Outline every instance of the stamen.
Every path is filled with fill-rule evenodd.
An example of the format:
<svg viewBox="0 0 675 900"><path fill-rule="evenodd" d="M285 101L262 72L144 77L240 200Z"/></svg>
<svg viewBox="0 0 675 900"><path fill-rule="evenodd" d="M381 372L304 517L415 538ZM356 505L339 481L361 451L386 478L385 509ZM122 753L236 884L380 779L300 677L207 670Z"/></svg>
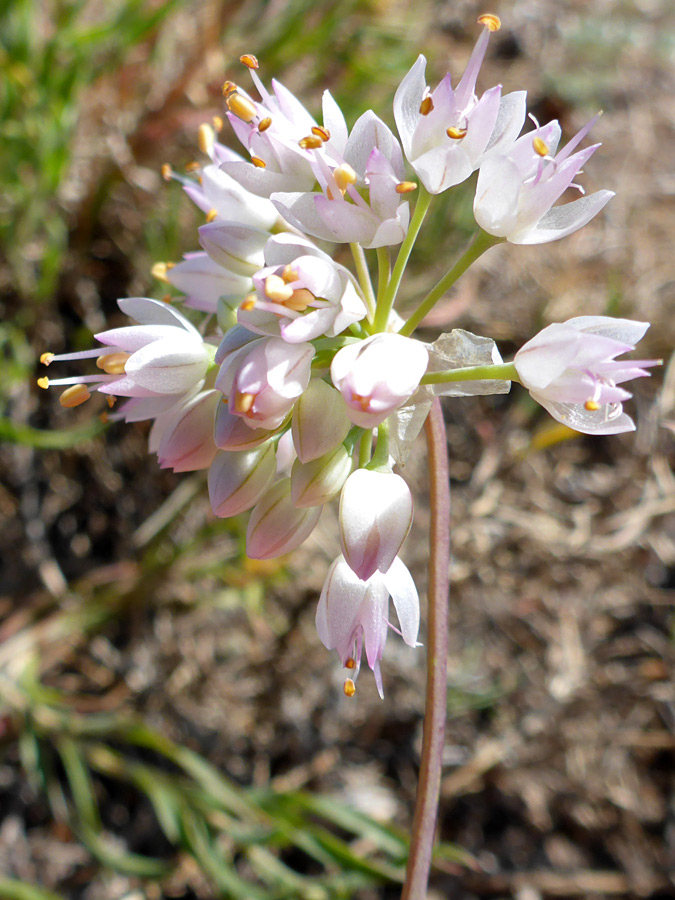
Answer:
<svg viewBox="0 0 675 900"><path fill-rule="evenodd" d="M202 164L197 161L191 161L185 165L185 171L189 173L200 170Z"/></svg>
<svg viewBox="0 0 675 900"><path fill-rule="evenodd" d="M205 220L207 224L212 223L218 217L218 213L215 208L211 208L206 214Z"/></svg>
<svg viewBox="0 0 675 900"><path fill-rule="evenodd" d="M426 95L422 100L420 104L419 111L420 115L426 116L434 109L434 105L432 97L430 95Z"/></svg>
<svg viewBox="0 0 675 900"><path fill-rule="evenodd" d="M584 408L588 411L596 411L601 408L599 403L592 399L588 399L584 404Z"/></svg>
<svg viewBox="0 0 675 900"><path fill-rule="evenodd" d="M251 161L254 166L260 168L266 168L266 164L265 161L258 157L252 155Z"/></svg>
<svg viewBox="0 0 675 900"><path fill-rule="evenodd" d="M43 376L37 379L37 385L42 389L48 389L49 385L49 377Z"/></svg>
<svg viewBox="0 0 675 900"><path fill-rule="evenodd" d="M356 666L356 661L351 657L346 660L344 664L345 668L350 669L350 670L355 668Z"/></svg>
<svg viewBox="0 0 675 900"><path fill-rule="evenodd" d="M307 150L316 149L320 148L323 144L323 140L319 137L315 135L309 135L300 140L298 143L301 148Z"/></svg>
<svg viewBox="0 0 675 900"><path fill-rule="evenodd" d="M167 273L170 267L166 262L156 262L151 269L151 275L156 279L168 283Z"/></svg>
<svg viewBox="0 0 675 900"><path fill-rule="evenodd" d="M227 98L231 94L237 90L237 86L234 82L230 81L225 81L222 87L223 96Z"/></svg>
<svg viewBox="0 0 675 900"><path fill-rule="evenodd" d="M356 691L356 687L354 682L351 678L347 678L344 683L343 690L345 695L350 698L354 696Z"/></svg>
<svg viewBox="0 0 675 900"><path fill-rule="evenodd" d="M395 187L395 191L399 194L403 194L412 192L416 190L418 186L417 183L409 181L405 181L398 183Z"/></svg>
<svg viewBox="0 0 675 900"><path fill-rule="evenodd" d="M173 299L172 295L167 293L167 294L163 295L161 299L161 301L167 304L170 304L173 300Z"/></svg>
<svg viewBox="0 0 675 900"><path fill-rule="evenodd" d="M161 175L164 180L168 182L172 179L173 171L171 165L166 163L161 166Z"/></svg>
<svg viewBox="0 0 675 900"><path fill-rule="evenodd" d="M215 115L212 119L213 127L217 133L221 131L224 127L224 123L222 117Z"/></svg>
<svg viewBox="0 0 675 900"><path fill-rule="evenodd" d="M549 156L550 151L548 146L544 140L541 137L537 136L533 138L532 145L535 153L541 157L545 157Z"/></svg>
<svg viewBox="0 0 675 900"><path fill-rule="evenodd" d="M283 281L287 283L291 283L299 280L299 274L297 270L292 267L292 264L287 264L284 268L281 275Z"/></svg>
<svg viewBox="0 0 675 900"><path fill-rule="evenodd" d="M116 352L102 355L96 359L96 366L107 374L116 375L121 375L125 373L125 365L131 354L124 352Z"/></svg>
<svg viewBox="0 0 675 900"><path fill-rule="evenodd" d="M287 300L283 301L285 306L290 309L300 312L306 310L309 305L316 299L312 292L305 288L301 288L292 292L292 296Z"/></svg>
<svg viewBox="0 0 675 900"><path fill-rule="evenodd" d="M238 413L248 414L252 407L255 400L255 394L250 393L235 392L234 409Z"/></svg>
<svg viewBox="0 0 675 900"><path fill-rule="evenodd" d="M371 399L370 397L361 395L356 393L352 393L351 397L352 401L360 406L363 412L367 412L370 411Z"/></svg>
<svg viewBox="0 0 675 900"><path fill-rule="evenodd" d="M260 122L258 126L258 131L262 133L270 127L272 123L272 118L268 116L268 117L263 118Z"/></svg>
<svg viewBox="0 0 675 900"><path fill-rule="evenodd" d="M446 129L447 136L454 140L460 140L464 138L467 133L467 128L463 128L456 126L451 126Z"/></svg>
<svg viewBox="0 0 675 900"><path fill-rule="evenodd" d="M497 31L501 28L501 20L496 14L483 14L477 20L478 24L484 25L489 31L493 33Z"/></svg>
<svg viewBox="0 0 675 900"><path fill-rule="evenodd" d="M66 389L61 395L59 399L60 404L65 408L73 408L78 406L87 401L91 396L85 384L76 384Z"/></svg>
<svg viewBox="0 0 675 900"><path fill-rule="evenodd" d="M313 126L311 129L312 134L318 137L324 142L330 141L330 132L325 128L321 126Z"/></svg>
<svg viewBox="0 0 675 900"><path fill-rule="evenodd" d="M226 105L231 112L246 123L250 123L255 119L257 112L255 104L247 97L235 90L226 97Z"/></svg>
<svg viewBox="0 0 675 900"><path fill-rule="evenodd" d="M109 420L109 416L108 412L104 410L100 413L98 417L100 422L105 425L106 424L108 424Z"/></svg>
<svg viewBox="0 0 675 900"><path fill-rule="evenodd" d="M54 354L50 352L44 352L40 357L40 363L47 366L51 363L54 357Z"/></svg>
<svg viewBox="0 0 675 900"><path fill-rule="evenodd" d="M353 185L357 180L357 175L353 168L348 163L344 163L333 170L333 176L336 184L340 191L344 192L349 185Z"/></svg>
<svg viewBox="0 0 675 900"><path fill-rule="evenodd" d="M210 157L212 154L215 141L215 133L211 125L207 123L203 123L199 126L198 133L198 145L201 151Z"/></svg>
<svg viewBox="0 0 675 900"><path fill-rule="evenodd" d="M106 401L108 405L108 407L112 409L117 401L117 397L116 396L107 394L109 395L106 395Z"/></svg>
<svg viewBox="0 0 675 900"><path fill-rule="evenodd" d="M249 311L255 308L256 302L256 295L253 293L248 295L245 299L240 305L240 309L244 311Z"/></svg>
<svg viewBox="0 0 675 900"><path fill-rule="evenodd" d="M250 69L259 69L259 64L257 58L252 54L245 54L240 57L240 62L246 66Z"/></svg>
<svg viewBox="0 0 675 900"><path fill-rule="evenodd" d="M293 296L293 291L280 276L272 274L265 279L265 293L270 300L283 304Z"/></svg>

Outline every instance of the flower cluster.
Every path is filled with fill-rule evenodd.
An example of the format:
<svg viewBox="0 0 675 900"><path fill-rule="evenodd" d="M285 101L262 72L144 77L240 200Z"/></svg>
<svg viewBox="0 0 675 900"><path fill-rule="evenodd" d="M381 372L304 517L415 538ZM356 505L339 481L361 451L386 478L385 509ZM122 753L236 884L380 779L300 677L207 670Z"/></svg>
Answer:
<svg viewBox="0 0 675 900"><path fill-rule="evenodd" d="M223 88L226 116L244 149L244 158L216 140L223 121L200 127L199 143L209 161L185 177L165 166L164 176L181 180L189 197L207 216L198 233L201 250L188 253L178 265L158 264L153 272L183 294L185 308L208 314L199 328L168 303L143 297L119 300L120 310L137 323L97 333L98 349L60 355L43 354L42 363L94 359L98 373L38 382L66 386L60 403L75 407L99 390L115 408L110 417L132 422L151 419L150 446L162 466L178 471L208 469L208 492L215 516L233 516L250 510L246 552L262 560L291 552L310 536L326 504L339 497L341 553L329 568L315 616L319 637L348 670L344 692L353 695L363 647L381 695L380 662L390 628L411 647L418 645L419 603L414 581L399 555L413 520L413 500L407 483L393 468L404 460L436 395L463 396L504 391L519 380L556 419L584 432L610 434L635 427L621 406L629 394L617 384L644 374L653 361L621 362L615 357L633 348L648 326L604 317L583 317L546 328L519 351L511 364L503 362L492 340L457 330L429 345L417 340L393 308L402 273L430 200L478 171L474 208L480 252L503 240L516 244L540 243L564 237L591 219L613 195L607 190L552 208L599 145L577 150L593 121L555 155L561 129L555 121L521 134L526 118L526 92L503 95L499 85L477 96L476 83L491 33L500 26L496 15L478 19L483 28L464 74L454 89L449 74L431 91L425 80L426 60L420 55L396 92L393 111L401 141L372 110L365 112L350 130L335 100L325 91L319 123L286 87L274 81L269 91L258 76L255 57L243 55L259 99L230 81ZM325 247L342 243L351 245L355 273L334 260ZM378 250L379 291L373 291L365 250ZM405 159L422 185L406 178ZM390 623L389 598L393 600L398 626ZM401 246L390 273L390 248ZM408 201L419 195L412 218Z"/></svg>

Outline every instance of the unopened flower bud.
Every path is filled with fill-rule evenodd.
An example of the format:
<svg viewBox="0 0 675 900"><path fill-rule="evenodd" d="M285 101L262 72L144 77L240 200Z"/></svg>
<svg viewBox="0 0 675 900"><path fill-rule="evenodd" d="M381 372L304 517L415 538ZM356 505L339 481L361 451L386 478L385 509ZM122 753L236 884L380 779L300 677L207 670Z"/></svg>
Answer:
<svg viewBox="0 0 675 900"><path fill-rule="evenodd" d="M345 558L356 575L363 580L367 580L377 571L386 572L397 555L410 529L413 515L413 503L410 490L403 478L391 472L381 472L358 468L346 481L341 493L339 515L341 540Z"/></svg>
<svg viewBox="0 0 675 900"><path fill-rule="evenodd" d="M263 496L251 513L247 533L247 553L250 558L265 559L281 556L297 548L309 535L317 524L321 511L320 506L303 509L296 508L292 503L290 479L284 479L275 483Z"/></svg>
<svg viewBox="0 0 675 900"><path fill-rule="evenodd" d="M291 496L294 506L301 508L323 505L335 497L339 492L351 471L352 465L351 457L343 445L339 445L337 448L323 456L304 464L298 459L294 462L291 474Z"/></svg>
<svg viewBox="0 0 675 900"><path fill-rule="evenodd" d="M276 471L275 455L273 445L269 443L259 449L237 452L219 452L209 470L208 481L209 496L214 513L218 516L225 517L236 515L254 506L271 483Z"/></svg>
<svg viewBox="0 0 675 900"><path fill-rule="evenodd" d="M312 379L307 388L297 402L293 412L292 427L293 441L298 457L303 464L323 456L342 443L352 425L346 413L344 402L337 391L322 379Z"/></svg>

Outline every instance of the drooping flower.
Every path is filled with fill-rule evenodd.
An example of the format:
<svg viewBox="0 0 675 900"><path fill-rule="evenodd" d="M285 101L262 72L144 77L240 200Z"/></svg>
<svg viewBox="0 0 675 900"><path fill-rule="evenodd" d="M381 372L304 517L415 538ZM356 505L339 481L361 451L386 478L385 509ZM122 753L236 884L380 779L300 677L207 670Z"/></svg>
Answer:
<svg viewBox="0 0 675 900"><path fill-rule="evenodd" d="M122 312L136 320L139 324L111 329L94 335L102 347L86 351L56 355L49 353L43 354L41 360L48 365L53 362L96 358L96 365L101 370L99 374L53 379L40 379L41 386L71 385L62 397L62 404L69 407L87 399L91 390L110 395L137 398L158 398L164 400L170 394L175 400L180 396L189 394L200 386L213 358L213 349L183 315L165 303L149 298L124 298L117 302ZM161 403L159 408L163 410L173 404L169 401Z"/></svg>
<svg viewBox="0 0 675 900"><path fill-rule="evenodd" d="M347 562L357 576L364 581L371 577L376 571L385 572L390 568L410 530L413 517L413 503L410 489L402 477L392 472L374 471L362 468L353 472L346 481L342 489L339 512L340 533L343 554Z"/></svg>
<svg viewBox="0 0 675 900"><path fill-rule="evenodd" d="M348 416L354 424L369 429L381 423L413 394L425 371L428 361L428 352L425 345L414 339L391 333L378 333L364 340L344 347L335 355L331 367L331 380L340 391L346 403Z"/></svg>
<svg viewBox="0 0 675 900"><path fill-rule="evenodd" d="M559 239L576 231L592 219L615 194L611 191L603 190L551 209L568 187L582 188L572 182L584 164L601 144L596 144L576 153L572 153L597 120L597 115L555 156L561 131L557 120L536 128L518 139L506 150L488 154L480 167L474 203L474 214L477 222L484 231L515 244L539 244Z"/></svg>
<svg viewBox="0 0 675 900"><path fill-rule="evenodd" d="M353 693L353 683L359 671L362 650L365 645L367 662L374 674L378 693L383 697L382 679L380 665L389 628L395 628L388 620L389 595L393 599L403 640L411 647L416 647L419 624L419 599L413 579L404 563L397 557L385 573L377 571L366 581L359 579L341 554L331 565L324 583L316 614L316 626L320 638L327 649L336 649L343 665L349 670L350 676L345 684L345 693Z"/></svg>
<svg viewBox="0 0 675 900"><path fill-rule="evenodd" d="M649 323L599 316L582 316L546 327L517 352L514 362L520 381L529 391L532 397L558 421L578 431L590 434L613 434L634 430L634 421L623 411L622 402L633 395L617 385L632 379L649 375L645 368L659 363L655 360L616 360L617 356L633 349L649 327Z"/></svg>
<svg viewBox="0 0 675 900"><path fill-rule="evenodd" d="M484 27L458 86L453 91L450 73L446 75L434 90L430 91L426 83L426 59L421 54L401 83L394 98L394 115L406 157L428 191L437 194L465 180L480 165L485 153L510 144L519 134L525 118L525 91L517 92L501 97L501 84L485 92L479 99L474 91L491 32L498 30L500 24L497 16L488 15L478 18Z"/></svg>

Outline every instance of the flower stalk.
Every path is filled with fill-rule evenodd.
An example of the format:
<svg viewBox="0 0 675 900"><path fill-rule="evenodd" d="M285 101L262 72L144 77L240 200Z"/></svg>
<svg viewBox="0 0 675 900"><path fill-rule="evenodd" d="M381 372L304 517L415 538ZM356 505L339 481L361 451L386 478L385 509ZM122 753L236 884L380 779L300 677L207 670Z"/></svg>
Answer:
<svg viewBox="0 0 675 900"><path fill-rule="evenodd" d="M425 424L430 476L430 553L428 574L427 675L421 763L407 872L401 900L423 900L426 894L432 855L439 800L447 705L448 599L449 591L450 537L450 491L445 429L440 399L436 398Z"/></svg>
<svg viewBox="0 0 675 900"><path fill-rule="evenodd" d="M492 365L463 367L459 368L433 372L422 377L421 384L429 385L453 382L501 379L515 381L520 380L514 363L504 363Z"/></svg>

